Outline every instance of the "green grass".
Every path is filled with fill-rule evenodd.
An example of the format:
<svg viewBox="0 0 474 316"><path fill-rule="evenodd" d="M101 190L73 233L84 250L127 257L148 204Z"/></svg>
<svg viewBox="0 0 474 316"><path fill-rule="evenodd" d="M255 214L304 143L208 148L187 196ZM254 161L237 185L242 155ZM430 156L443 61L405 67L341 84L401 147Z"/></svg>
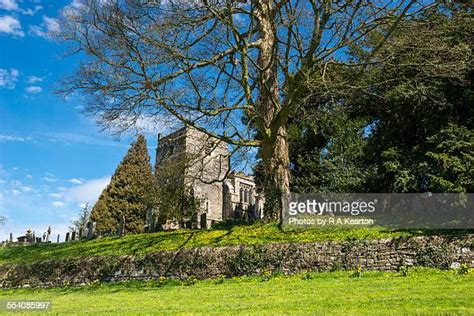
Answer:
<svg viewBox="0 0 474 316"><path fill-rule="evenodd" d="M0 300L23 300L52 301L52 313L64 315L85 313L96 314L212 314L233 314L238 313L262 315L290 313L295 314L389 314L393 315L408 314L474 314L474 274L460 275L453 271L445 271L423 268L410 270L405 278L398 273L363 272L361 277L351 277L351 272L312 273L289 276L273 276L268 279L261 277L244 277L240 278L207 280L192 282L181 282L172 280L141 282L136 281L113 284L99 284L75 288L0 290Z"/></svg>
<svg viewBox="0 0 474 316"><path fill-rule="evenodd" d="M375 239L405 236L411 236L422 232L392 231L382 228L334 229L315 229L297 232L285 232L280 230L275 223L268 224L256 223L257 224L235 226L223 229L205 230L183 230L126 236L121 238L115 237L103 238L87 241L54 244L41 244L26 246L0 247L0 264L15 263L28 263L53 259L75 258L87 256L124 255L133 255L140 256L157 251L208 246L214 247L245 244L249 245L254 244L291 242L310 242L326 240L363 239Z"/></svg>

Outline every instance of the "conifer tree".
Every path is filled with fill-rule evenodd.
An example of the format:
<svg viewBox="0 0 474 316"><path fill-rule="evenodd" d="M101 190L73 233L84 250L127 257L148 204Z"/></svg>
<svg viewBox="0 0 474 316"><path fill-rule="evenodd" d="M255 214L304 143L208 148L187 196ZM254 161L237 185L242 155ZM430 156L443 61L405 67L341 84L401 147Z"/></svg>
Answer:
<svg viewBox="0 0 474 316"><path fill-rule="evenodd" d="M108 186L104 190L99 198L92 211L91 219L97 223L97 232L104 235L115 234L117 230L120 220L123 216L125 220L125 233L138 233L143 232L145 224L147 210L153 207L156 188L155 180L153 176L145 136L139 135L136 141L132 143L130 148L126 155L115 171Z"/></svg>

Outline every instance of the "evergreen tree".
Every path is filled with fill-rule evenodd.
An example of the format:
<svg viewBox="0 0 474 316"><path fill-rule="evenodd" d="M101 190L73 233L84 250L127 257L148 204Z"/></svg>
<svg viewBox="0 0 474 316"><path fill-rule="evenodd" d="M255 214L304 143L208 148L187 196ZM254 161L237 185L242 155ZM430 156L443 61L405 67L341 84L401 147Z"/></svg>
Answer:
<svg viewBox="0 0 474 316"><path fill-rule="evenodd" d="M404 23L379 53L381 62L367 71L363 80L372 89L358 96L362 97L356 101L360 113L371 118L372 126L370 139L365 150L366 164L376 170L365 186L374 192L472 192L473 186L474 146L472 132L474 125L474 113L472 105L474 101L473 78L473 49L472 40L474 33L472 14L461 8L454 8L412 21Z"/></svg>
<svg viewBox="0 0 474 316"><path fill-rule="evenodd" d="M378 62L359 67L345 67L336 63L330 63L306 83L308 87L300 103L305 115L294 115L290 116L289 136L293 191L325 192L474 192L474 139L473 84L473 23L472 12L463 7L454 6L426 16L421 15L415 19L403 22L376 55ZM363 45L353 45L347 57L363 62L379 40L375 31Z"/></svg>
<svg viewBox="0 0 474 316"><path fill-rule="evenodd" d="M156 188L156 184L153 176L145 136L139 135L136 142L132 143L130 148L126 155L115 171L108 186L102 193L99 199L92 210L91 219L97 223L97 232L104 235L116 233L121 217L125 217L125 233L138 233L143 232L145 224L147 210L154 207L154 203Z"/></svg>

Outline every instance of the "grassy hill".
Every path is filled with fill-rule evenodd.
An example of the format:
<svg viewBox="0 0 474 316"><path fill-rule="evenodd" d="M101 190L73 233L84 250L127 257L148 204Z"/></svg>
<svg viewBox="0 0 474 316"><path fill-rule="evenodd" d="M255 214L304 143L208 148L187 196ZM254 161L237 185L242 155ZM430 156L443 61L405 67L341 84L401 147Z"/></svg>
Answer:
<svg viewBox="0 0 474 316"><path fill-rule="evenodd" d="M398 315L411 314L474 314L474 274L460 275L456 272L418 268L408 271L408 275L404 277L400 273L363 272L360 277L351 277L351 272L309 273L290 276L244 277L239 278L196 281L179 281L166 279L146 282L131 282L111 284L100 284L73 288L0 290L0 300L18 300L51 301L53 314L125 314L251 314L255 315L304 314Z"/></svg>
<svg viewBox="0 0 474 316"><path fill-rule="evenodd" d="M74 258L88 256L121 255L134 255L139 256L158 251L208 246L213 247L246 244L244 245L270 243L303 242L311 242L327 240L366 239L375 239L416 235L422 233L413 231L391 231L384 228L363 228L347 230L339 229L315 229L297 232L289 232L281 231L275 223L266 224L256 223L257 224L233 226L228 228L208 230L182 230L125 236L121 238L117 237L109 237L86 241L63 243L39 244L27 246L4 247L0 249L0 264L15 263L26 263L51 259Z"/></svg>

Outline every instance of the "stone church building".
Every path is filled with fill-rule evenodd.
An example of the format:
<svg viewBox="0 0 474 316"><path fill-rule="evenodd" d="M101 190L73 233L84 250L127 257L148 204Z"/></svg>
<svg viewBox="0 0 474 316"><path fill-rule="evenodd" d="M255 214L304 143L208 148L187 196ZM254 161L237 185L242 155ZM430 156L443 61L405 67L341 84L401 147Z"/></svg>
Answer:
<svg viewBox="0 0 474 316"><path fill-rule="evenodd" d="M180 173L178 176L181 180L182 185L193 192L193 196L201 201L198 213L196 226L203 229L211 227L213 223L239 218L243 219L262 218L264 198L256 192L256 186L253 177L232 171L229 160L229 152L227 144L194 128L188 126L164 137L158 136L158 144L156 156L155 172L159 183L166 183L166 170L170 165L179 161L183 162L182 168L176 169Z"/></svg>

